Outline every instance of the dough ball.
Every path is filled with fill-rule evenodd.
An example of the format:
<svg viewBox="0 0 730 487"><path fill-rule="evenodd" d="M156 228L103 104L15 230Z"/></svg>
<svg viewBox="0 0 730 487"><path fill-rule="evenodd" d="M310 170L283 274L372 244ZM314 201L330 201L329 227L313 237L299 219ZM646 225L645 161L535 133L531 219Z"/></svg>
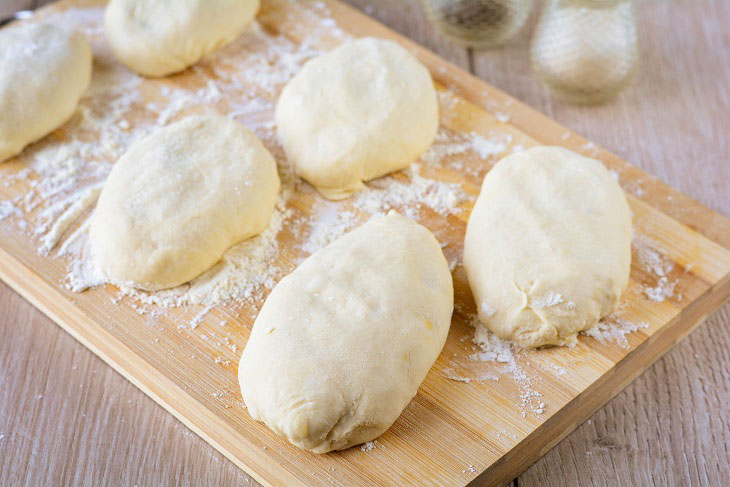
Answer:
<svg viewBox="0 0 730 487"><path fill-rule="evenodd" d="M298 447L318 453L342 449L377 438L390 427L410 401L443 348L450 325L453 308L452 279L439 243L426 228L391 211L387 216L373 219L312 255L276 286L267 299L256 320L239 365L239 381L249 414Z"/></svg>
<svg viewBox="0 0 730 487"><path fill-rule="evenodd" d="M33 23L15 23L0 30L0 162L19 153L29 144L43 137L61 126L72 116L82 95L90 83L92 67L92 54L88 43L82 35L52 25Z"/></svg>
<svg viewBox="0 0 730 487"><path fill-rule="evenodd" d="M237 38L251 22L259 8L259 0L111 0L106 7L104 20L107 37L116 56L132 70L143 75L157 77L164 76L181 71L195 63L205 55Z"/></svg>
<svg viewBox="0 0 730 487"><path fill-rule="evenodd" d="M276 107L276 119L278 135L288 157L300 175L314 186L328 199L343 199L364 186L363 182L406 167L431 145L438 127L438 108L435 89L428 70L407 51L395 42L372 38L364 38L343 45L307 63L282 91Z"/></svg>
<svg viewBox="0 0 730 487"><path fill-rule="evenodd" d="M101 193L90 227L90 238L93 257L102 271L114 281L128 282L137 287L152 290L173 287L191 280L216 263L229 247L261 232L267 225L274 208L280 184L275 161L255 135L238 123L219 116L196 116L177 122L135 142L114 166Z"/></svg>
<svg viewBox="0 0 730 487"><path fill-rule="evenodd" d="M574 344L578 332L591 327L617 307L620 296L628 283L631 257L631 214L623 191L601 162L558 147L539 147L505 157L487 174L467 226L463 262L476 303L481 323L502 339L512 340L525 347Z"/></svg>

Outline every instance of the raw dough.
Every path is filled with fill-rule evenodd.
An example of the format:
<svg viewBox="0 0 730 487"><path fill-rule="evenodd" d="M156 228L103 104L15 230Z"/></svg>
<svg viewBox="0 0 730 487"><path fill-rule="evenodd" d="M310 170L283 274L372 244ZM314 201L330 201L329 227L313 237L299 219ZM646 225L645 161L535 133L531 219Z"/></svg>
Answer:
<svg viewBox="0 0 730 487"><path fill-rule="evenodd" d="M579 331L589 328L615 309L628 282L631 257L631 214L624 194L616 181L600 162L559 147L538 147L505 157L487 174L467 227L463 263L477 304L480 321L500 338L513 340L525 347L574 344Z"/></svg>
<svg viewBox="0 0 730 487"><path fill-rule="evenodd" d="M90 237L92 253L98 266L114 281L130 282L137 287L151 290L172 287L189 281L217 262L227 248L262 231L267 225L274 208L280 184L275 161L255 135L238 123L219 116L197 116L188 118L161 129L134 143L114 166L100 196L90 227Z"/></svg>
<svg viewBox="0 0 730 487"><path fill-rule="evenodd" d="M111 0L105 10L105 28L107 37L116 56L132 70L144 75L159 77L178 72L192 65L205 55L237 38L251 22L259 8L259 0Z"/></svg>
<svg viewBox="0 0 730 487"><path fill-rule="evenodd" d="M55 26L36 23L15 23L0 30L0 162L22 151L25 146L43 137L61 126L72 116L82 95L90 83L92 67L92 55L88 43L82 35Z"/></svg>
<svg viewBox="0 0 730 487"><path fill-rule="evenodd" d="M452 279L439 243L428 230L416 223L392 211L387 216L373 219L312 255L274 288L258 315L239 365L239 378L243 398L252 417L267 424L277 434L285 436L296 446L318 453L342 449L374 439L388 429L412 398L442 349L449 329L453 307Z"/></svg>
<svg viewBox="0 0 730 487"><path fill-rule="evenodd" d="M395 42L372 38L365 38L342 45L330 52L308 62L283 90L276 106L276 119L278 135L289 159L302 177L311 183L328 199L343 199L364 186L363 182L406 167L432 144L438 125L438 108L435 90L428 70L407 51Z"/></svg>

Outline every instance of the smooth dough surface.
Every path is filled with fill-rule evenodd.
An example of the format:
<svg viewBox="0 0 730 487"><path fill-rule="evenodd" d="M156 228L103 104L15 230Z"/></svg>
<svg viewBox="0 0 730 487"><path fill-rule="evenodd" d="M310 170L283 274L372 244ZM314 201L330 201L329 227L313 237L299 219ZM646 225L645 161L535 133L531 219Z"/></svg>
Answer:
<svg viewBox="0 0 730 487"><path fill-rule="evenodd" d="M88 43L83 35L50 25L35 23L14 23L0 30L0 162L19 153L29 144L43 137L61 126L72 116L82 95L90 83L92 67L92 54Z"/></svg>
<svg viewBox="0 0 730 487"><path fill-rule="evenodd" d="M243 398L250 414L298 447L318 453L347 448L376 438L389 428L412 398L442 349L449 329L453 307L452 279L439 243L426 228L392 211L388 216L373 219L312 255L277 285L267 299L256 320L239 365L239 378Z"/></svg>
<svg viewBox="0 0 730 487"><path fill-rule="evenodd" d="M148 76L159 77L179 72L195 63L205 55L237 38L252 21L259 7L259 0L111 0L106 7L104 20L106 35L116 56L133 71Z"/></svg>
<svg viewBox="0 0 730 487"><path fill-rule="evenodd" d="M160 129L135 142L115 164L104 186L91 222L90 235L92 253L97 265L111 280L130 283L137 287L153 290L172 287L193 279L218 261L227 248L262 231L267 225L274 208L280 184L275 161L256 136L237 122L218 116L194 116Z"/></svg>
<svg viewBox="0 0 730 487"><path fill-rule="evenodd" d="M615 309L628 282L631 258L631 213L624 194L617 182L601 162L558 147L536 147L504 158L487 174L467 226L463 262L477 306L480 321L500 338L513 340L525 347L574 344L579 331L589 328Z"/></svg>
<svg viewBox="0 0 730 487"><path fill-rule="evenodd" d="M278 135L288 157L300 175L314 186L326 197L332 199L343 199L364 186L363 182L406 167L432 144L438 125L438 107L434 86L429 72L416 58L395 42L373 38L363 38L343 45L306 63L302 69L283 89L276 107L276 119Z"/></svg>

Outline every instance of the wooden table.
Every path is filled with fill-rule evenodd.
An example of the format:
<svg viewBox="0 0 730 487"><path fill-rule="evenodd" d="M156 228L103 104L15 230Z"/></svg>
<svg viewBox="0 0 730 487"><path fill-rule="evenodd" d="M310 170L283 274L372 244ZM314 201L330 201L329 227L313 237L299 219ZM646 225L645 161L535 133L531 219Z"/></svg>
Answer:
<svg viewBox="0 0 730 487"><path fill-rule="evenodd" d="M12 291L0 283L0 485L257 485L254 481ZM599 108L579 108L552 100L530 74L527 52L529 28L511 44L500 49L480 52L459 48L441 39L425 20L418 1L349 0L355 6L621 156L719 212L730 215L730 62L726 61L730 43L730 3L723 0L638 1L643 65L635 83L618 100ZM730 371L730 305L724 307L667 355L513 482L522 486L579 485L721 485L730 475Z"/></svg>

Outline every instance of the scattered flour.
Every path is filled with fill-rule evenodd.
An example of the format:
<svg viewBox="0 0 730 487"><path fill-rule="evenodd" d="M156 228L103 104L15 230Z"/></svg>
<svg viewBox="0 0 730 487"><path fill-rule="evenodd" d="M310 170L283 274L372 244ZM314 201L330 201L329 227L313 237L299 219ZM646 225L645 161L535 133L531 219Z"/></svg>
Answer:
<svg viewBox="0 0 730 487"><path fill-rule="evenodd" d="M511 137L505 134L501 137L506 140L494 139L487 139L480 135L473 132L467 135L468 139L471 143L471 148L480 158L485 159L502 154L506 151L506 143L511 141Z"/></svg>
<svg viewBox="0 0 730 487"><path fill-rule="evenodd" d="M497 121L501 123L508 123L511 119L511 117L507 114L503 112L497 112L493 115Z"/></svg>
<svg viewBox="0 0 730 487"><path fill-rule="evenodd" d="M509 438L513 440L517 440L518 436L514 433L510 433L505 429L502 429L494 435L497 439L504 438Z"/></svg>
<svg viewBox="0 0 730 487"><path fill-rule="evenodd" d="M472 341L480 350L469 357L473 361L492 362L503 365L503 371L509 374L519 387L519 405L525 412L529 410L536 415L542 415L546 409L542 393L535 390L533 385L539 378L534 378L527 374L517 361L516 354L529 353L529 351L520 349L508 341L499 339L479 322L478 318L474 317L471 322L475 329Z"/></svg>
<svg viewBox="0 0 730 487"><path fill-rule="evenodd" d="M73 195L69 199L73 201L63 213L56 218L49 230L45 233L41 239L42 244L39 250L41 253L46 254L55 247L65 232L78 220L79 216L96 203L97 200L103 186L103 182L86 188L82 191Z"/></svg>
<svg viewBox="0 0 730 487"><path fill-rule="evenodd" d="M592 328L580 332L583 334L594 338L602 343L611 342L617 342L623 349L628 349L630 346L626 336L636 331L641 328L649 328L648 323L644 322L634 323L619 316L619 312L614 312L600 321Z"/></svg>
<svg viewBox="0 0 730 487"><path fill-rule="evenodd" d="M365 443L361 445L360 450L364 452L368 452L373 450L377 448L377 440L373 440Z"/></svg>
<svg viewBox="0 0 730 487"><path fill-rule="evenodd" d="M466 152L466 147L474 147L463 142L457 133L454 144L459 147L457 153L450 149L443 151L427 151L420 159L398 174L388 176L367 182L364 188L348 199L337 203L323 201L319 205L312 208L313 212L309 220L310 232L300 248L310 254L318 250L366 220L365 216L383 216L391 209L396 209L410 218L418 219L425 208L444 216L460 213L462 209L462 204L473 199L459 184L435 180L422 176L422 170L424 162L431 165L442 164L445 157L458 153ZM450 135L443 131L441 137L443 147L448 145L445 141ZM457 262L453 261L450 265L455 267Z"/></svg>
<svg viewBox="0 0 730 487"><path fill-rule="evenodd" d="M450 367L443 370L443 373L445 377L451 380L459 382L469 383L473 380L472 378L459 375L453 368Z"/></svg>
<svg viewBox="0 0 730 487"><path fill-rule="evenodd" d="M635 234L632 239L632 243L637 253L640 265L646 272L655 274L657 276L664 277L673 270L674 264L660 249L658 243L646 236Z"/></svg>
<svg viewBox="0 0 730 487"><path fill-rule="evenodd" d="M194 329L201 324L201 323L206 315L212 310L214 306L212 305L208 305L202 310L192 319L190 324L192 329Z"/></svg>
<svg viewBox="0 0 730 487"><path fill-rule="evenodd" d="M658 302L662 302L674 296L674 291L677 281L675 280L670 281L667 277L661 277L654 287L648 286L644 287L644 293L651 301Z"/></svg>
<svg viewBox="0 0 730 487"><path fill-rule="evenodd" d="M341 236L353 227L359 220L358 216L354 211L348 210L341 210L339 205L328 202L322 204L322 208L315 208L315 212L310 223L310 232L308 237L301 245L301 249L310 254L324 247Z"/></svg>
<svg viewBox="0 0 730 487"><path fill-rule="evenodd" d="M428 207L442 215L447 215L461 211L459 205L470 198L457 183L447 183L426 178L420 175L420 163L413 163L410 167L402 172L410 179L406 182L402 181L396 176L389 176L374 180L368 183L366 188L355 194L353 198L353 207L372 215L385 215L391 208L399 209L410 218L418 218L421 208Z"/></svg>
<svg viewBox="0 0 730 487"><path fill-rule="evenodd" d="M642 293L650 300L654 302L662 302L673 297L678 280L668 278L674 267L674 262L666 256L657 242L644 235L634 234L632 241L632 245L638 258L638 262L642 269L656 279L653 285L643 285L641 289Z"/></svg>
<svg viewBox="0 0 730 487"><path fill-rule="evenodd" d="M13 204L13 202L6 200L2 200L4 201L0 201L0 221L4 220L12 216L22 219L24 215L22 210Z"/></svg>
<svg viewBox="0 0 730 487"><path fill-rule="evenodd" d="M220 357L216 357L214 360L215 363L220 365L227 366L231 365L232 362L228 359L218 356Z"/></svg>
<svg viewBox="0 0 730 487"><path fill-rule="evenodd" d="M473 316L470 323L475 328L472 341L478 349L468 357L471 361L486 362L491 362L502 367L498 374L491 377L486 374L478 378L459 375L453 367L446 368L443 372L444 376L451 380L466 383L488 379L499 380L500 375L507 374L512 378L519 388L519 399L518 406L522 408L521 416L525 417L527 412L531 412L537 415L543 414L548 408L543 398L543 394L535 389L535 384L541 380L539 376L530 376L519 363L519 357L526 356L536 352L533 350L520 348L508 341L500 339L480 323L478 317ZM648 323L634 323L621 317L620 310L603 319L594 328L581 332L585 335L595 338L602 343L615 342L624 348L628 348L629 344L626 336L642 328L648 328ZM556 293L550 293L542 299L540 305L551 306L564 302L563 297ZM565 376L568 370L558 364L548 364L547 368L560 377Z"/></svg>
<svg viewBox="0 0 730 487"><path fill-rule="evenodd" d="M549 367L559 376L563 376L567 374L567 370L563 367L554 364L550 364Z"/></svg>
<svg viewBox="0 0 730 487"><path fill-rule="evenodd" d="M469 357L473 360L477 360L485 362L494 362L511 365L515 364L515 358L512 352L512 345L509 341L500 339L481 324L476 319L471 321L475 328L473 342L479 347L480 351Z"/></svg>
<svg viewBox="0 0 730 487"><path fill-rule="evenodd" d="M433 164L454 169L476 178L480 178L489 166L481 166L470 164L464 164L462 156L470 154L474 154L484 161L496 162L497 157L506 153L509 144L514 140L510 134L502 133L490 133L488 138L474 132L464 134L456 133L442 127L438 131L433 144L421 157L421 161L425 164Z"/></svg>
<svg viewBox="0 0 730 487"><path fill-rule="evenodd" d="M586 143L581 145L579 148L585 152L587 152L590 157L597 157L600 153L599 149L598 148L594 143L590 141Z"/></svg>

